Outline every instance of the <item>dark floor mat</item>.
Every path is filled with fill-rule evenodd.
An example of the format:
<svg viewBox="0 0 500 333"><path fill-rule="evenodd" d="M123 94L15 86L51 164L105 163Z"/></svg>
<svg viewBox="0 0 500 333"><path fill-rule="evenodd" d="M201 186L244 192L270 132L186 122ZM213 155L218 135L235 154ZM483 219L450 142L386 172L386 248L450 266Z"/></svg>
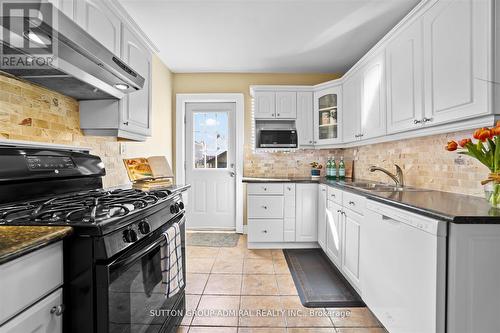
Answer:
<svg viewBox="0 0 500 333"><path fill-rule="evenodd" d="M365 305L358 294L342 275L338 269L333 265L322 251L318 249L288 249L283 251L290 270L301 301L304 306L313 308L318 307L326 307L330 308L341 307L364 307Z"/></svg>

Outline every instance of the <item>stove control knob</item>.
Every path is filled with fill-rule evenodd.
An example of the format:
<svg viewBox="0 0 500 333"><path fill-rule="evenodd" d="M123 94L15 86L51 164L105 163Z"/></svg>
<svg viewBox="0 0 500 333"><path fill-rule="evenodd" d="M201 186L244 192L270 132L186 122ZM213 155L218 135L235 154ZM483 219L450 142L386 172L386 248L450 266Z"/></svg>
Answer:
<svg viewBox="0 0 500 333"><path fill-rule="evenodd" d="M123 233L123 237L124 241L128 243L132 243L138 240L138 238L137 234L134 230L130 229L125 229Z"/></svg>
<svg viewBox="0 0 500 333"><path fill-rule="evenodd" d="M181 209L180 210L180 205L177 203L175 203L175 209L176 213L179 213Z"/></svg>
<svg viewBox="0 0 500 333"><path fill-rule="evenodd" d="M184 203L181 201L180 203L179 201L179 206L182 211L185 207Z"/></svg>
<svg viewBox="0 0 500 333"><path fill-rule="evenodd" d="M139 231L143 234L147 234L149 233L151 228L150 227L149 223L145 220L143 221L141 221L138 225Z"/></svg>
<svg viewBox="0 0 500 333"><path fill-rule="evenodd" d="M171 205L170 207L170 211L173 215L174 214L176 213L176 209L175 205Z"/></svg>

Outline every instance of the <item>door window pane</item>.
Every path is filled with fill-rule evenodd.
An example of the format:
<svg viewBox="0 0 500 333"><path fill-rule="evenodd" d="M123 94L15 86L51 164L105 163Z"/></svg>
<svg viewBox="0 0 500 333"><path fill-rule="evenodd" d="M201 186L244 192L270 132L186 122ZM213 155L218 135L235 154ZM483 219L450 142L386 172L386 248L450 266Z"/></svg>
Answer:
<svg viewBox="0 0 500 333"><path fill-rule="evenodd" d="M215 168L227 168L228 130L228 116L227 112L194 112L193 117L193 140L194 168L198 169Z"/></svg>

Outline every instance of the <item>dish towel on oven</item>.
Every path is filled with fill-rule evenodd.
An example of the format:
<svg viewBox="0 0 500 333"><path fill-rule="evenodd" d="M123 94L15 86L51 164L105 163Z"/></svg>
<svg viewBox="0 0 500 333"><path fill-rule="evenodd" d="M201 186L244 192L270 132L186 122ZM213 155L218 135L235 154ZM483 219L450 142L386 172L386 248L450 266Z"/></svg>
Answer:
<svg viewBox="0 0 500 333"><path fill-rule="evenodd" d="M161 260L162 282L165 288L165 293L166 297L172 297L184 286L181 241L180 227L178 223L174 223L173 226L168 229L163 233L165 240L160 249L161 255Z"/></svg>

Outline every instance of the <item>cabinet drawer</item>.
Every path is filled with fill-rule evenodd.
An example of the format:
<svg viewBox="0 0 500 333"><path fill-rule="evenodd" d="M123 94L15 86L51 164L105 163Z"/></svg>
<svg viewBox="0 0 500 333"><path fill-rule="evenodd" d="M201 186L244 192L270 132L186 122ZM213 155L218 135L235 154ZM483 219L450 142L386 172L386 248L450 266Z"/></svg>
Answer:
<svg viewBox="0 0 500 333"><path fill-rule="evenodd" d="M341 205L342 203L342 194L343 192L339 189L332 187L329 186L328 189L327 195L327 199L332 201L336 203Z"/></svg>
<svg viewBox="0 0 500 333"><path fill-rule="evenodd" d="M252 183L247 185L247 194L251 195L256 194L261 194L265 195L267 194L271 195L276 194L281 194L281 196L284 192L284 184L276 183Z"/></svg>
<svg viewBox="0 0 500 333"><path fill-rule="evenodd" d="M284 217L284 196L248 196L248 213L248 218L276 218L276 219Z"/></svg>
<svg viewBox="0 0 500 333"><path fill-rule="evenodd" d="M44 296L61 286L63 282L63 259L62 242L59 242L23 256L0 266L0 305L0 324L28 307Z"/></svg>
<svg viewBox="0 0 500 333"><path fill-rule="evenodd" d="M0 326L0 333L62 333L62 315L58 315L54 310L63 304L62 289L59 289L35 304L2 326Z"/></svg>
<svg viewBox="0 0 500 333"><path fill-rule="evenodd" d="M353 211L362 215L364 215L364 211L366 206L366 198L362 196L358 195L348 192L343 192L342 197L342 206L347 209L349 209Z"/></svg>
<svg viewBox="0 0 500 333"><path fill-rule="evenodd" d="M284 221L281 219L275 219L271 220L267 219L248 219L248 242L283 242L283 225Z"/></svg>

